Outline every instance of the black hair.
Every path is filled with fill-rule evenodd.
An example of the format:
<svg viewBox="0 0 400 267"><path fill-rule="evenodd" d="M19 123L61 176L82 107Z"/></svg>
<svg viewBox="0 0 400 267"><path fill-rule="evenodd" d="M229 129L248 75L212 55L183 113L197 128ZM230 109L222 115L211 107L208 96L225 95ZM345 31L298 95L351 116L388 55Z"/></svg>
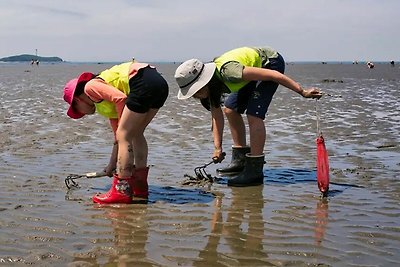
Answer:
<svg viewBox="0 0 400 267"><path fill-rule="evenodd" d="M202 99L200 100L202 105L208 110L210 111L211 110L211 106L217 108L221 106L223 102L222 97L224 93L228 93L230 92L226 85L219 79L215 73L214 74L210 81L208 82L209 94L208 98Z"/></svg>
<svg viewBox="0 0 400 267"><path fill-rule="evenodd" d="M86 84L89 81L82 81L78 83L75 90L74 95L75 96L79 96L84 93L84 88ZM96 77L99 74L92 74L92 78L90 80Z"/></svg>
<svg viewBox="0 0 400 267"><path fill-rule="evenodd" d="M83 94L84 90L84 85L85 87L86 82L81 82L77 84L74 94L74 96L81 96L79 95Z"/></svg>

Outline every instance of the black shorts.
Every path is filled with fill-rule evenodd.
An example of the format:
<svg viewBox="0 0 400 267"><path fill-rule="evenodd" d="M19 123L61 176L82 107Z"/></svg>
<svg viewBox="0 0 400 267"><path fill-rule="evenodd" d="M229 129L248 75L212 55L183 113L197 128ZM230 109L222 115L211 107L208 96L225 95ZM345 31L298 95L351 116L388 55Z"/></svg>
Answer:
<svg viewBox="0 0 400 267"><path fill-rule="evenodd" d="M224 103L226 107L236 111L242 115L246 110L246 114L254 116L265 120L265 115L279 84L271 81L252 81L238 91L239 92L232 93L227 97ZM285 67L285 63L283 57L278 53L278 57L269 60L269 64L265 68L278 71L281 73L284 73Z"/></svg>
<svg viewBox="0 0 400 267"><path fill-rule="evenodd" d="M145 113L152 109L157 109L161 108L164 104L168 96L169 90L168 85L166 81L156 69L149 66L140 69L136 75L129 80L130 92L127 97L125 105L130 110L137 113Z"/></svg>

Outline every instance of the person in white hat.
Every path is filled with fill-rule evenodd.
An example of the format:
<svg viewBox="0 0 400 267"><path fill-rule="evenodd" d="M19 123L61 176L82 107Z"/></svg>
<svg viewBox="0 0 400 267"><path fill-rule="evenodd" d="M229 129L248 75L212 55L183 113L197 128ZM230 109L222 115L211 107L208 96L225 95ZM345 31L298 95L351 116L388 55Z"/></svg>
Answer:
<svg viewBox="0 0 400 267"><path fill-rule="evenodd" d="M265 116L274 94L280 84L307 98L320 98L323 94L316 88L304 89L296 82L284 74L285 64L284 60L278 52L269 47L242 47L231 50L216 58L210 63L204 63L197 59L191 59L184 62L176 69L175 76L176 81L179 86L178 99L186 99L193 97L201 100L202 105L212 112L212 125L215 149L213 154L213 158L217 157L219 161L223 161L222 141L224 122L223 112L225 113L229 123L233 142L231 162L227 168L217 169L222 173L240 173L236 177L228 180L228 186L246 186L263 184L264 146L266 138L266 132L264 122ZM245 125L241 114L246 113L248 121L250 136L250 146L247 146ZM224 103L224 112L221 108L221 96L225 93L229 93Z"/></svg>

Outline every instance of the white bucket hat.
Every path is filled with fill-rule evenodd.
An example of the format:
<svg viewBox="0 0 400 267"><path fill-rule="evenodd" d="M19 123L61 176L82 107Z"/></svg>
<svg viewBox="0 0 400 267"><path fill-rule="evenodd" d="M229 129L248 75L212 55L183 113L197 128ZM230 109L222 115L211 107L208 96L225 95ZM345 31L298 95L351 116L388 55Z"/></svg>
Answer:
<svg viewBox="0 0 400 267"><path fill-rule="evenodd" d="M205 64L197 59L190 59L181 64L176 70L174 77L180 88L178 95L178 99L187 99L191 97L198 91L202 88L210 81L214 74L216 66L214 62Z"/></svg>

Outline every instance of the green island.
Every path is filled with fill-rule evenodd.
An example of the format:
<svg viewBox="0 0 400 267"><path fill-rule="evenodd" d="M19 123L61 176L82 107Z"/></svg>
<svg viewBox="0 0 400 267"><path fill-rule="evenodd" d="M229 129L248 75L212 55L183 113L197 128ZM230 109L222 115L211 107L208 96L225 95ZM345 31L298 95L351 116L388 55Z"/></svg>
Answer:
<svg viewBox="0 0 400 267"><path fill-rule="evenodd" d="M34 61L47 62L60 62L64 61L60 58L58 57L46 57L34 55L27 54L23 54L21 55L17 55L6 57L0 58L0 61L7 62L26 62L34 60Z"/></svg>

